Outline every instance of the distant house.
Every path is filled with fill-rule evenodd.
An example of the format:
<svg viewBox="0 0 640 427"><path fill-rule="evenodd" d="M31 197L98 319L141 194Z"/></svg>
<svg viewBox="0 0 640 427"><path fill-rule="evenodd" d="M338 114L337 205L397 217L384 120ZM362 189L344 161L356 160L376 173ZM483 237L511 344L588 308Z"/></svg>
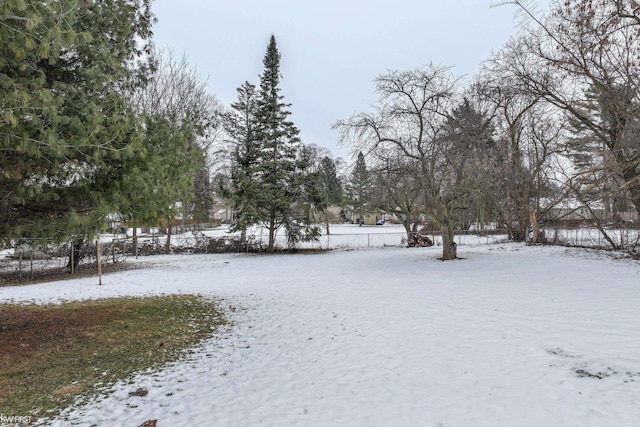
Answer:
<svg viewBox="0 0 640 427"><path fill-rule="evenodd" d="M224 208L215 211L213 215L213 219L217 222L224 223L230 223L233 218L233 213L230 209Z"/></svg>
<svg viewBox="0 0 640 427"><path fill-rule="evenodd" d="M379 220L384 219L384 214L380 212L372 213L366 213L359 217L355 213L351 212L347 215L347 219L354 224L371 225L376 225Z"/></svg>
<svg viewBox="0 0 640 427"><path fill-rule="evenodd" d="M562 221L584 221L593 219L592 215L586 207L582 205L576 205L568 201L549 209L546 214L546 219L551 222ZM601 207L592 207L592 211L593 213L602 215L604 211Z"/></svg>
<svg viewBox="0 0 640 427"><path fill-rule="evenodd" d="M589 203L589 207L573 199L568 199L551 208L546 212L545 219L548 222L557 222L574 223L591 222L596 218L605 223L613 222L611 209L606 209L604 204L599 201ZM615 213L618 219L624 221L638 221L638 214L634 211L624 211Z"/></svg>

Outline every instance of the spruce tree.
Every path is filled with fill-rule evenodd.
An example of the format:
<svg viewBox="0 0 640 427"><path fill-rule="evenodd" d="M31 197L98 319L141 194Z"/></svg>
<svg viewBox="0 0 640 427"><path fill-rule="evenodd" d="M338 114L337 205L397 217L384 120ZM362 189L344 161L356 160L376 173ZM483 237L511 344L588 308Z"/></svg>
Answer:
<svg viewBox="0 0 640 427"><path fill-rule="evenodd" d="M314 174L315 178L315 184L317 188L318 201L315 206L321 215L325 226L326 233L330 235L330 224L338 219L331 212L329 208L333 206L341 206L343 202L343 194L342 185L337 175L337 171L334 161L328 156L324 156L317 166L317 170Z"/></svg>
<svg viewBox="0 0 640 427"><path fill-rule="evenodd" d="M280 54L277 48L275 37L272 35L263 60L264 70L260 77L260 85L256 96L252 85L246 82L238 91L238 101L232 105L233 112L227 116L227 132L230 133L236 145L232 170L232 198L234 202L236 224L233 228L244 231L250 225L261 224L268 229L268 242L267 251L273 252L277 230L283 227L287 228L287 236L290 243L306 237L305 228L301 226L299 207L298 203L305 195L304 159L302 155L302 144L299 137L299 131L289 118L291 113L289 109L290 105L284 102L280 87Z"/></svg>
<svg viewBox="0 0 640 427"><path fill-rule="evenodd" d="M191 203L192 207L191 216L196 224L201 224L208 223L210 219L212 209L214 208L213 189L213 184L210 175L210 169L203 158L195 172L194 177L194 191L193 200Z"/></svg>
<svg viewBox="0 0 640 427"><path fill-rule="evenodd" d="M342 204L343 200L343 192L341 182L337 175L337 170L334 162L330 157L326 156L321 159L319 170L320 190L324 202L326 206L332 206L330 205L338 206Z"/></svg>
<svg viewBox="0 0 640 427"><path fill-rule="evenodd" d="M247 228L252 225L258 223L260 219L257 210L257 197L259 190L257 175L259 143L256 139L257 117L257 101L258 93L255 85L246 82L237 89L237 101L231 104L231 110L226 114L223 122L226 132L232 139L233 146L231 172L231 189L223 192L233 201L234 221L231 231L241 231L242 239L244 243Z"/></svg>
<svg viewBox="0 0 640 427"><path fill-rule="evenodd" d="M372 187L370 172L367 169L365 158L362 152L359 152L355 165L350 178L348 187L350 199L356 217L356 221L361 225L363 220L364 214L367 213L367 208L371 197Z"/></svg>
<svg viewBox="0 0 640 427"><path fill-rule="evenodd" d="M269 236L267 251L271 253L274 249L276 231L283 226L293 226L294 222L292 206L300 189L300 184L298 172L300 168L299 157L301 146L299 131L288 118L290 104L284 103L280 87L280 62L281 56L277 48L275 37L272 34L263 62L264 70L260 77L260 86L257 107L257 129L256 138L260 145L258 156L258 178L260 182L260 189L257 199L257 206L262 221L268 230Z"/></svg>

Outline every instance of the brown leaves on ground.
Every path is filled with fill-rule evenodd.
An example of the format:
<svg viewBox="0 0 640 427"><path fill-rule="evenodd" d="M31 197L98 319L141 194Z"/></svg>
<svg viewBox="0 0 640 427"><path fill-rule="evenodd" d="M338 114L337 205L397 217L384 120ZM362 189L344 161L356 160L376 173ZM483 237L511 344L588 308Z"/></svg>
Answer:
<svg viewBox="0 0 640 427"><path fill-rule="evenodd" d="M0 406L4 413L17 413L38 416L51 415L73 403L79 395L92 394L136 372L160 366L179 357L181 352L208 337L226 320L215 302L195 295L167 295L147 298L119 298L46 305L0 304ZM149 391L141 388L130 394L134 396L145 396Z"/></svg>
<svg viewBox="0 0 640 427"><path fill-rule="evenodd" d="M115 316L114 312L105 311L67 310L53 310L46 307L33 305L27 306L6 306L0 305L0 368L3 372L26 358L31 357L40 350L57 351L68 349L79 336L86 336L90 330L109 321Z"/></svg>
<svg viewBox="0 0 640 427"><path fill-rule="evenodd" d="M141 387L136 390L128 393L129 396L134 396L143 397L148 395L149 391L147 388Z"/></svg>

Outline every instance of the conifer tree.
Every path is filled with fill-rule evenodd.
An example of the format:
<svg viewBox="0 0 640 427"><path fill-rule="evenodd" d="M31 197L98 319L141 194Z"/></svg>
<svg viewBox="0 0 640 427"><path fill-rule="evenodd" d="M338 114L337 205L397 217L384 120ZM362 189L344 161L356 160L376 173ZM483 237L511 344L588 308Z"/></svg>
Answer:
<svg viewBox="0 0 640 427"><path fill-rule="evenodd" d="M336 215L332 214L330 207L335 206L341 206L344 198L342 185L337 175L337 169L334 160L328 156L324 156L319 163L315 174L316 178L315 182L317 187L318 201L316 208L320 213L325 225L326 234L330 234L330 223L339 219Z"/></svg>
<svg viewBox="0 0 640 427"><path fill-rule="evenodd" d="M267 251L273 251L276 231L287 224L293 225L294 214L291 208L300 188L298 172L300 168L299 157L301 146L299 131L289 119L289 104L283 102L280 86L280 62L281 56L277 48L275 37L272 34L263 62L264 70L260 78L260 84L257 113L257 131L256 138L261 146L258 155L258 178L260 182L260 189L257 199L257 206L261 219L268 231L269 237Z"/></svg>
<svg viewBox="0 0 640 427"><path fill-rule="evenodd" d="M245 83L238 91L238 101L232 105L233 112L227 119L227 131L231 134L236 145L232 170L232 198L234 202L236 220L235 229L244 230L252 224L263 224L268 231L268 242L267 251L273 252L277 230L283 227L287 228L287 236L290 243L306 238L306 228L301 226L299 207L298 203L305 195L304 159L302 155L302 144L299 137L299 131L289 118L291 113L280 92L280 54L277 48L275 37L272 35L263 60L264 70L260 77L260 85L256 93L250 83Z"/></svg>
<svg viewBox="0 0 640 427"><path fill-rule="evenodd" d="M234 222L231 231L241 231L242 241L245 241L247 228L259 221L258 214L256 210L256 201L258 193L257 172L257 162L259 146L256 138L257 116L257 101L258 93L255 85L246 82L237 89L237 101L231 104L231 110L226 114L223 122L226 132L232 139L233 146L231 172L231 188L223 192L233 201Z"/></svg>
<svg viewBox="0 0 640 427"><path fill-rule="evenodd" d="M341 205L343 201L343 192L341 183L337 175L337 170L334 162L330 157L326 156L321 159L319 170L320 182L320 191L324 202L326 206L334 205L337 206Z"/></svg>
<svg viewBox="0 0 640 427"><path fill-rule="evenodd" d="M370 173L367 169L365 158L362 152L359 152L357 159L348 184L350 201L356 216L356 221L360 224L362 224L363 217L367 210L372 188Z"/></svg>
<svg viewBox="0 0 640 427"><path fill-rule="evenodd" d="M136 79L146 68L133 66L144 55L140 46L148 46L153 18L149 0L116 0L109 2L88 2L73 0L62 2L45 0L36 2L3 2L0 6L0 95L0 152L0 236L13 237L20 236L65 239L95 231L107 213L116 211L113 183L107 176L119 179L122 175L116 173L123 159L131 157L142 151L142 129L125 94L142 80Z"/></svg>

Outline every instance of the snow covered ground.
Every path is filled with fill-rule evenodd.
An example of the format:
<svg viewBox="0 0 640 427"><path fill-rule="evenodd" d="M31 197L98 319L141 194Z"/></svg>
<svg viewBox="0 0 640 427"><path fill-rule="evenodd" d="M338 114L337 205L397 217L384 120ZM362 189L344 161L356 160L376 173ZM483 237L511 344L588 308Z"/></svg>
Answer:
<svg viewBox="0 0 640 427"><path fill-rule="evenodd" d="M458 254L466 259L447 262L438 261L442 248L394 248L335 251L320 254L276 255L178 255L141 258L150 268L104 276L102 287L92 278L0 289L0 301L29 301L46 302L115 296L172 293L197 293L223 298L226 304L238 308L231 314L236 326L204 344L196 354L159 372L139 374L131 383L118 384L111 395L65 414L77 425L134 426L155 418L161 426L637 426L640 414L640 263L584 250L507 244L484 246L461 246ZM131 397L127 394L141 386L150 390L146 397ZM70 421L59 418L52 425L67 426Z"/></svg>

